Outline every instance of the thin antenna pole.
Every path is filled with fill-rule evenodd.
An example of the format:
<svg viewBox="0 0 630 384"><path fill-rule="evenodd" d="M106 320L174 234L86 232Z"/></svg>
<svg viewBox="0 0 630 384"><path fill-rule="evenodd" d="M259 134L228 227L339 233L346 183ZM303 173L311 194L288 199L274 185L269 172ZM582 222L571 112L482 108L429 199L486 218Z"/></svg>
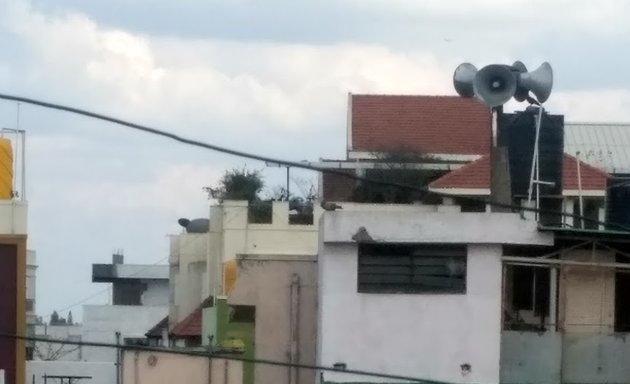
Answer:
<svg viewBox="0 0 630 384"><path fill-rule="evenodd" d="M536 159L536 209L540 209L540 160L539 156L540 150L539 142L540 134L540 130L542 118L542 105L539 108L539 113L538 117L536 121L536 155L535 153ZM537 211L536 216L539 219L539 215Z"/></svg>
<svg viewBox="0 0 630 384"><path fill-rule="evenodd" d="M14 147L13 152L14 150L13 171L13 187L12 185L14 197L15 198L17 194L16 192L17 182L16 182L18 166L17 165L17 161L19 150L18 144L20 137L19 128L20 130L20 104L19 101L16 105L16 127L14 131Z"/></svg>
<svg viewBox="0 0 630 384"><path fill-rule="evenodd" d="M578 192L579 204L580 216L583 217L584 206L583 202L582 187L581 176L580 155L580 151L577 151L576 154L577 177L578 185ZM581 217L580 220L580 226L583 230L584 228L584 221Z"/></svg>
<svg viewBox="0 0 630 384"><path fill-rule="evenodd" d="M532 206L531 205L533 190L534 183L536 183L536 208L539 209L539 196L540 192L539 187L539 142L540 130L542 118L542 114L544 109L540 103L539 108L539 112L536 121L535 141L534 145L534 149L532 157L532 163L530 175L530 181L528 191L528 206ZM536 217L538 220L538 213L536 213Z"/></svg>
<svg viewBox="0 0 630 384"><path fill-rule="evenodd" d="M22 138L22 149L21 153L22 157L22 179L21 186L22 190L21 192L22 196L22 200L26 200L26 160L25 152L26 148L25 144L26 138L26 133L27 132L23 131L21 132Z"/></svg>
<svg viewBox="0 0 630 384"><path fill-rule="evenodd" d="M290 168L288 165L286 168L286 192L287 196L286 197L286 201L289 201L290 199Z"/></svg>

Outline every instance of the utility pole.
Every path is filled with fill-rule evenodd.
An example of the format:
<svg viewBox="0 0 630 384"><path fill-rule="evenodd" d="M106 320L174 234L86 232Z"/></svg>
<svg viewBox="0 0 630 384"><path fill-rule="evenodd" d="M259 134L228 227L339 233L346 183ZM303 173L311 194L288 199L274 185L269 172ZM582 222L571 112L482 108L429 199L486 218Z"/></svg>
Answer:
<svg viewBox="0 0 630 384"><path fill-rule="evenodd" d="M121 343L121 333L117 331L115 334L116 338L116 346L117 344L116 353L116 384L121 384L121 351L120 347Z"/></svg>

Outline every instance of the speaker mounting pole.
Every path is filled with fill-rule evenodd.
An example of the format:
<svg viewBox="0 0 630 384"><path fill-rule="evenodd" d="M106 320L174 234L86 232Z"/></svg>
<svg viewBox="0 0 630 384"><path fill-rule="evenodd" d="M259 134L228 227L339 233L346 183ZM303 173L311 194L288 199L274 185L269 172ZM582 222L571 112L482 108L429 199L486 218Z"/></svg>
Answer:
<svg viewBox="0 0 630 384"><path fill-rule="evenodd" d="M536 70L529 72L523 62L517 61L511 65L493 64L484 67L479 70L471 63L464 63L459 65L454 72L453 81L455 89L461 97L475 97L492 109L492 116L490 158L491 164L491 196L493 200L503 202L512 203L511 189L505 186L510 184L509 170L507 166L507 149L498 146L497 129L499 117L502 111L502 106L512 98L520 102L527 100L531 105L538 105L538 115L536 121L535 139L528 193L528 203L530 207L535 185L536 201L536 208L540 208L540 184L553 184L539 179L539 137L544 108L542 104L549 98L553 84L553 72L549 63L545 62ZM530 93L536 96L531 98Z"/></svg>
<svg viewBox="0 0 630 384"><path fill-rule="evenodd" d="M535 139L534 144L534 148L532 158L532 163L530 175L530 179L528 191L528 206L530 206L532 198L534 183L536 190L536 208L539 209L539 198L540 194L539 179L539 145L540 129L542 120L542 116L544 109L542 105L538 105L538 114L536 118ZM536 217L538 217L538 213L536 211Z"/></svg>

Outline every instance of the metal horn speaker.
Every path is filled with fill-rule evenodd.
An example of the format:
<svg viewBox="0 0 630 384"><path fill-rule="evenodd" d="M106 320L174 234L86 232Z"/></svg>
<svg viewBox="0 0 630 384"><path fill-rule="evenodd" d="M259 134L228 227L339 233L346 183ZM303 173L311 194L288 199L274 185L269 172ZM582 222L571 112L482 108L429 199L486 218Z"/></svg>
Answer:
<svg viewBox="0 0 630 384"><path fill-rule="evenodd" d="M544 62L539 68L531 72L526 72L519 75L518 83L519 87L532 92L540 103L544 103L549 98L553 84L553 72L549 62Z"/></svg>
<svg viewBox="0 0 630 384"><path fill-rule="evenodd" d="M487 105L491 107L496 107L502 105L515 95L517 88L517 79L510 66L502 65L488 65L478 71L473 81L474 93L480 99Z"/></svg>
<svg viewBox="0 0 630 384"><path fill-rule="evenodd" d="M470 63L461 63L456 69L454 73L453 80L454 85L455 89L460 96L465 97L472 97L475 95L474 90L473 83L475 76L478 72L476 67Z"/></svg>
<svg viewBox="0 0 630 384"><path fill-rule="evenodd" d="M517 78L517 88L514 97L519 102L525 101L529 93L529 89L525 87L521 84L521 74L527 73L527 69L525 65L520 61L515 61L512 66L512 70L515 74Z"/></svg>

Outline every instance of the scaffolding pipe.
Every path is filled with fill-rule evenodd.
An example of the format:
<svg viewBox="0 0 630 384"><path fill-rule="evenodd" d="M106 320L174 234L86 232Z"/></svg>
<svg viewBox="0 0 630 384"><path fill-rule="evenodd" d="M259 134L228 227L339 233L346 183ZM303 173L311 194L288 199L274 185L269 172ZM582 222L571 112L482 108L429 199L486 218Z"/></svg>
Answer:
<svg viewBox="0 0 630 384"><path fill-rule="evenodd" d="M582 189L581 175L580 158L580 151L577 151L576 154L577 177L578 187L579 208L580 214L580 228L584 230L584 220L582 219L584 216L584 209Z"/></svg>
<svg viewBox="0 0 630 384"><path fill-rule="evenodd" d="M503 256L501 261L511 264L538 266L549 265L559 265L593 267L613 268L630 270L630 263L590 262L577 261L571 260L549 259L545 259L514 256Z"/></svg>

